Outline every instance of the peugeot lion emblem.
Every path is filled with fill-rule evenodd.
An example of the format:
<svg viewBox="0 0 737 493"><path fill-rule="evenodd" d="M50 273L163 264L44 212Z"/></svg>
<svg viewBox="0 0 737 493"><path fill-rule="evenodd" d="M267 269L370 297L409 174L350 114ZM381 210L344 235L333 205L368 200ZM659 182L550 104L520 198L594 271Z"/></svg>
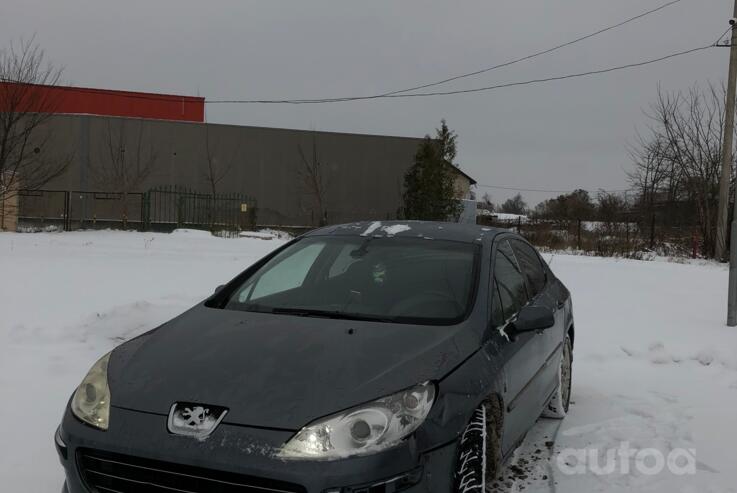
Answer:
<svg viewBox="0 0 737 493"><path fill-rule="evenodd" d="M204 438L210 435L217 427L228 412L226 408L222 407L191 403L182 403L180 402L173 405L169 414L168 423L168 429L170 433L178 435L199 438Z"/></svg>

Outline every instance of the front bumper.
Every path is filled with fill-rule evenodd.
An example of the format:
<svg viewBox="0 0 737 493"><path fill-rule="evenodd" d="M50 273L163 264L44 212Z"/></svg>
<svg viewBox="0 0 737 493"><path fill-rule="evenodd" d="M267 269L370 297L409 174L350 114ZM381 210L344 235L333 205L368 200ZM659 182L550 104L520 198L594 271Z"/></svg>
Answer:
<svg viewBox="0 0 737 493"><path fill-rule="evenodd" d="M426 452L418 451L414 438L409 439L399 446L371 456L356 457L334 461L287 461L274 457L273 451L292 436L293 432L245 427L223 423L205 441L173 435L167 432L166 416L112 408L110 430L103 432L83 424L75 418L68 408L55 438L56 447L66 475L66 487L69 493L95 493L87 485L80 463L82 455L90 451L116 456L137 458L191 468L195 471L217 471L224 474L235 474L264 480L293 485L296 492L345 493L357 492L388 493L395 491L422 492L450 492L452 485L452 475L456 452L456 441ZM137 488L132 482L128 491L146 490L144 484Z"/></svg>

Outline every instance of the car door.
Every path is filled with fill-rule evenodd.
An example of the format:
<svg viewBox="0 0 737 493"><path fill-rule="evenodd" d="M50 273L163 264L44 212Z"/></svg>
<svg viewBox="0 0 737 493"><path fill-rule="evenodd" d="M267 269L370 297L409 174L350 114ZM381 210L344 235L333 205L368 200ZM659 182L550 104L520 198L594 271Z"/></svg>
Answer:
<svg viewBox="0 0 737 493"><path fill-rule="evenodd" d="M499 356L504 363L504 392L505 412L503 442L503 449L506 453L521 439L539 416L539 399L536 387L536 376L541 366L542 341L535 332L513 335L510 326L519 312L529 301L526 282L511 247L505 238L496 243L492 259L493 263L491 285L491 330L497 330L499 336L494 339L498 341Z"/></svg>
<svg viewBox="0 0 737 493"><path fill-rule="evenodd" d="M549 398L556 389L558 384L558 366L565 334L565 316L562 303L556 297L552 284L554 279L549 280L542 260L534 248L522 239L511 239L509 242L514 252L526 281L528 291L531 296L530 303L550 309L554 313L555 325L538 334L544 360L543 365L538 376L541 392L539 405L541 409L547 404Z"/></svg>

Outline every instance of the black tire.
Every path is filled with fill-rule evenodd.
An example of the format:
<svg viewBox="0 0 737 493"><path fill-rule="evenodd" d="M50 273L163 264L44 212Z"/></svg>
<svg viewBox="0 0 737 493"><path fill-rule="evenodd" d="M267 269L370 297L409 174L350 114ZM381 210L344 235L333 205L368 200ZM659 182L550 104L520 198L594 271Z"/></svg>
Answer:
<svg viewBox="0 0 737 493"><path fill-rule="evenodd" d="M459 445L453 484L455 493L484 492L487 485L498 477L501 465L501 442L500 431L501 417L498 405L485 403L476 409L471 420L464 430Z"/></svg>
<svg viewBox="0 0 737 493"><path fill-rule="evenodd" d="M563 419L567 414L569 409L572 379L572 344L570 339L567 335L564 344L558 371L558 387L548 403L542 414L543 417L555 419Z"/></svg>

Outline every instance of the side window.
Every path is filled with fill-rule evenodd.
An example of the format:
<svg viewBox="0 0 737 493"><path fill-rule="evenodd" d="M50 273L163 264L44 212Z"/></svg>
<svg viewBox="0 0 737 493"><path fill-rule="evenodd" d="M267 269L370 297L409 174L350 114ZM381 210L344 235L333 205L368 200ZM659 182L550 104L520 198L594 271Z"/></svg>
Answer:
<svg viewBox="0 0 737 493"><path fill-rule="evenodd" d="M491 319L493 327L499 327L503 325L506 319L503 308L501 302L498 285L494 279L491 295L492 296L491 305Z"/></svg>
<svg viewBox="0 0 737 493"><path fill-rule="evenodd" d="M521 272L521 268L516 257L515 253L507 240L502 240L498 246L498 250L504 254L513 264L517 270Z"/></svg>
<svg viewBox="0 0 737 493"><path fill-rule="evenodd" d="M498 248L495 260L494 269L494 276L499 289L500 299L505 319L509 319L517 313L527 303L529 298L526 289L525 280L518 267L511 249L506 241L503 241Z"/></svg>
<svg viewBox="0 0 737 493"><path fill-rule="evenodd" d="M239 301L243 302L247 299L253 300L277 293L300 287L306 278L307 274L324 247L325 243L313 243L284 259L255 281L255 285L246 286L239 295Z"/></svg>
<svg viewBox="0 0 737 493"><path fill-rule="evenodd" d="M544 288L546 280L546 275L540 259L532 247L522 241L512 240L511 243L517 259L531 291L530 296L534 297Z"/></svg>

